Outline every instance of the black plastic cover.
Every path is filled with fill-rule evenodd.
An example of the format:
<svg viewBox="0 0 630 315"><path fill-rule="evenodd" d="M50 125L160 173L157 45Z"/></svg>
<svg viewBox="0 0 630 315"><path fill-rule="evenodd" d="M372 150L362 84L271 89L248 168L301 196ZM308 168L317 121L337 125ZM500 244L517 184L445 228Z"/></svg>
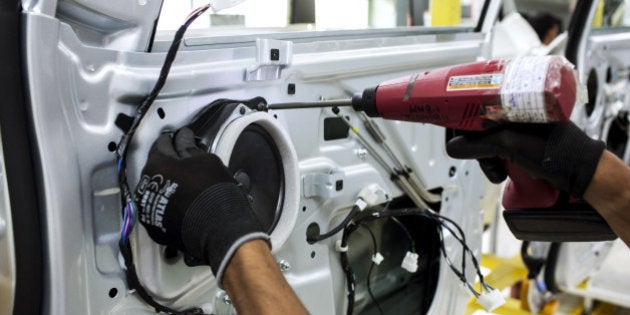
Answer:
<svg viewBox="0 0 630 315"><path fill-rule="evenodd" d="M364 111L368 116L373 117L380 117L376 105L376 92L378 87L371 87L373 88L368 88L364 90L362 94L355 94L352 98L352 106L355 111Z"/></svg>
<svg viewBox="0 0 630 315"><path fill-rule="evenodd" d="M606 222L592 206L585 202L578 202L559 205L549 208L517 209L507 209L503 212L503 216L510 229L517 239L528 241L561 242L584 242L613 240L617 238L616 234L612 230Z"/></svg>

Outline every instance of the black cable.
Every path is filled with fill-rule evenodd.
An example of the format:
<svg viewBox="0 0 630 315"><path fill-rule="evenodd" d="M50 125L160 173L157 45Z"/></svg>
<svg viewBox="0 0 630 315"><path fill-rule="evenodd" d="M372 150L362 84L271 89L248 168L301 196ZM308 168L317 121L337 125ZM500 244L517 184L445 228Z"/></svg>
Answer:
<svg viewBox="0 0 630 315"><path fill-rule="evenodd" d="M193 21L210 7L209 4L195 10L187 19L183 25L176 32L163 64L158 78L153 88L137 109L130 127L121 138L116 149L118 172L118 179L121 190L121 200L124 214L124 208L129 202L133 202L132 192L127 181L126 159L129 145L140 123L164 86L172 65L177 53L185 32ZM198 307L183 311L176 311L159 303L153 299L142 285L139 280L133 261L131 245L128 238L125 240L121 239L119 242L119 248L125 262L127 283L130 289L136 291L143 300L154 308L156 312L162 312L172 314L203 314L202 310Z"/></svg>
<svg viewBox="0 0 630 315"><path fill-rule="evenodd" d="M474 29L474 32L481 32L482 28L483 28L483 24L489 9L489 5L491 1L487 0L489 1L484 1L484 4L480 13L479 17L477 21L477 24Z"/></svg>
<svg viewBox="0 0 630 315"><path fill-rule="evenodd" d="M340 255L342 267L346 275L346 281L348 293L347 296L348 303L346 315L352 315L354 307L355 287L355 276L353 271L349 263L347 251L341 251ZM341 243L341 248L347 248L347 239L349 235L349 229L352 227L346 227L343 231Z"/></svg>
<svg viewBox="0 0 630 315"><path fill-rule="evenodd" d="M481 285L487 290L490 286L486 284L480 269L479 263L466 241L464 232L458 224L449 218L418 208L404 208L400 209L375 211L370 215L363 216L345 227L343 231L341 243L342 248L347 247L347 240L350 234L360 227L369 222L381 219L410 215L420 216L425 218L431 220L450 232L457 241L462 245L464 254L468 253L470 256L477 274L479 276ZM347 314L351 315L354 308L355 282L355 277L349 263L346 251L340 251L342 267L346 274L348 291L348 303ZM444 242L444 237L442 229L438 229L438 234L440 241L440 249L447 264L453 272L469 289L475 296L480 295L474 289L471 284L467 281L464 270L460 271L454 266L447 253ZM447 222L454 226L458 233L446 223ZM465 263L461 264L465 267ZM367 291L371 294L370 290ZM372 297L375 302L376 300Z"/></svg>
<svg viewBox="0 0 630 315"><path fill-rule="evenodd" d="M474 254L467 244L464 233L460 226L455 222L451 219L440 215L436 213L431 214L438 218L446 221L454 225L460 234L461 238L457 237L453 230L446 225L441 222L439 223L448 230L458 241L463 247L464 255L465 257L465 252L468 252L470 256L474 266L480 279L480 283L485 284L484 277L480 270L480 265ZM465 263L463 261L462 266L465 266Z"/></svg>
<svg viewBox="0 0 630 315"><path fill-rule="evenodd" d="M544 281L548 291L555 293L561 292L559 286L557 285L556 276L557 267L559 254L563 243L553 242L555 243L551 243L548 251L543 277L544 275Z"/></svg>
<svg viewBox="0 0 630 315"><path fill-rule="evenodd" d="M528 249L529 251L530 241L523 241L521 248L521 258L528 270L527 279L535 279L540 273L544 265L546 260L543 258L536 258L530 255Z"/></svg>
<svg viewBox="0 0 630 315"><path fill-rule="evenodd" d="M119 248L124 260L126 268L126 277L127 283L130 289L135 290L144 301L155 309L156 313L160 313L160 312L169 314L178 315L203 314L203 311L199 308L191 308L186 310L180 311L175 310L161 304L156 301L152 297L141 284L137 276L134 264L130 246L121 246Z"/></svg>
<svg viewBox="0 0 630 315"><path fill-rule="evenodd" d="M463 231L459 225L452 220L435 213L434 216L440 224L442 226L448 230L453 236L462 246L462 255L461 268L461 272L466 279L466 254L467 246L463 246L467 243ZM457 236L457 234L445 224L442 220L444 220L454 225L461 236L461 238Z"/></svg>
<svg viewBox="0 0 630 315"><path fill-rule="evenodd" d="M371 289L371 274L373 269L376 264L372 259L371 262L367 275L366 284L368 293L370 296L373 302L377 307L379 311L380 314L383 315L384 313L381 307L373 293ZM366 225L362 225L361 227L365 228L369 233L371 237L373 246L373 256L375 256L378 252L377 242L375 236L370 228Z"/></svg>
<svg viewBox="0 0 630 315"><path fill-rule="evenodd" d="M356 225L360 225L367 222L386 217L395 217L405 215L418 215L432 220L449 231L458 242L462 245L464 254L467 253L470 255L471 259L482 284L487 286L480 268L479 263L474 254L467 244L464 232L458 224L449 218L439 215L439 214L416 208L405 208L384 212L380 212L376 215L363 217L355 222ZM440 228L439 233L441 244L441 249L446 260L454 273L464 282L465 276L465 268L461 271L457 270L452 264L452 261L448 258L444 244L444 237ZM457 230L462 237L458 236L453 229L444 222L445 221L451 223ZM466 266L463 262L462 266Z"/></svg>
<svg viewBox="0 0 630 315"><path fill-rule="evenodd" d="M414 254L415 252L415 242L409 231L406 226L395 217L391 217L390 220L391 220L397 224L405 234L408 239L410 243L411 250Z"/></svg>
<svg viewBox="0 0 630 315"><path fill-rule="evenodd" d="M326 233L315 236L310 236L307 238L307 242L311 243L311 244L328 238L334 235L340 231L347 226L349 222L353 219L355 215L361 211L361 209L356 205L355 205L343 221L328 232Z"/></svg>
<svg viewBox="0 0 630 315"><path fill-rule="evenodd" d="M447 264L455 275L459 278L459 280L463 282L467 282L467 280L464 273L456 268L453 264L446 252L446 251L443 233L441 229L439 229L438 233L440 241L440 247L442 255Z"/></svg>

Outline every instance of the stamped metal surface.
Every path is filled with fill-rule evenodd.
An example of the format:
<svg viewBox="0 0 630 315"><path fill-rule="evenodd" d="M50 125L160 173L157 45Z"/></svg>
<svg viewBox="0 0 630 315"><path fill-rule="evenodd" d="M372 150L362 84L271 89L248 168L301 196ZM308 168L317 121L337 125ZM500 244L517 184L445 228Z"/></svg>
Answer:
<svg viewBox="0 0 630 315"><path fill-rule="evenodd" d="M121 218L113 148L123 133L113 124L119 112L130 115L155 82L165 54L137 52L135 48L88 43L76 28L55 16L54 12L37 11L46 3L40 1L26 7L24 17L27 33L25 48L31 111L40 172L40 184L45 221L46 269L45 314L132 314L153 313L135 294L128 291L118 256L118 241ZM291 65L285 67L277 80L244 81L247 68L256 64L255 46L180 51L164 88L140 126L130 147L128 165L130 184L134 185L152 142L165 129L173 130L187 123L199 109L217 98L242 99L261 96L272 102L307 101L342 98L388 79L441 66L474 61L481 55L484 36L479 33L439 33L408 34L403 32L393 41L389 36L316 41L294 43ZM300 182L309 174L343 174L343 189L332 194L306 193L301 186L297 221L285 243L274 251L275 258L291 263L283 274L312 314L341 314L345 312L345 283L332 240L314 244L306 243L306 228L313 222L326 230L351 208L359 191L369 184L379 184L394 198L403 194L390 180L389 175L369 154L356 154L364 149L352 136L330 141L323 140L323 120L334 116L330 109L270 110L269 115L285 128L297 153ZM445 129L435 126L377 120L394 152L412 168L429 189L443 189L441 213L460 223L471 248L479 253L483 219L478 202L483 193L482 175L475 161L452 160L445 153ZM208 267L184 267L181 256L166 258L163 249L151 241L139 224L133 236L136 247L138 276L159 301L174 307L205 305L218 313L229 312ZM432 314L462 314L469 296L460 290L460 281L442 263L436 294L430 310ZM454 238L446 235L446 247L453 261L460 259L461 250ZM361 121L355 112L343 110L351 121ZM295 83L295 93L287 93L287 85ZM361 125L359 132L367 132Z"/></svg>

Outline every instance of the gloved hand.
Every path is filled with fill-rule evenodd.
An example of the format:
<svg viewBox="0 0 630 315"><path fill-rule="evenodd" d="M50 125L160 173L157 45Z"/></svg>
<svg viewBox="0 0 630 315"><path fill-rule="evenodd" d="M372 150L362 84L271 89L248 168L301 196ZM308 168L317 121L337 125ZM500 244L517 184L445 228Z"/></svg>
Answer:
<svg viewBox="0 0 630 315"><path fill-rule="evenodd" d="M495 183L505 180L507 174L502 160L507 160L529 173L532 177L544 179L557 189L568 192L572 196L581 199L593 176L601 156L606 147L602 141L597 141L590 138L571 122L564 124L513 124L502 126L480 133L456 136L447 143L446 150L451 157L461 159L478 159L481 167L488 178Z"/></svg>
<svg viewBox="0 0 630 315"><path fill-rule="evenodd" d="M210 265L221 286L223 273L232 256L238 247L249 240L264 239L269 243L269 238L258 221L245 194L239 187L219 158L200 149L195 143L195 136L189 128L182 128L175 134L162 134L153 144L136 190L136 203L140 209L140 220L153 240L159 244L175 246L185 253Z"/></svg>

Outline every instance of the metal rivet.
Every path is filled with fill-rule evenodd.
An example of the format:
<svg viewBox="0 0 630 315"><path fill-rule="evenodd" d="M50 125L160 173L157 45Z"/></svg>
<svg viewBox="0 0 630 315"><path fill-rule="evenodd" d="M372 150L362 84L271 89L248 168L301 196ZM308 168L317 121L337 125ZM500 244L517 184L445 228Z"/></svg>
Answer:
<svg viewBox="0 0 630 315"><path fill-rule="evenodd" d="M290 263L286 260L282 260L278 262L279 267L282 272L285 272L291 269L291 267Z"/></svg>
<svg viewBox="0 0 630 315"><path fill-rule="evenodd" d="M246 113L246 109L244 107L240 107L239 112L242 116L243 115Z"/></svg>

